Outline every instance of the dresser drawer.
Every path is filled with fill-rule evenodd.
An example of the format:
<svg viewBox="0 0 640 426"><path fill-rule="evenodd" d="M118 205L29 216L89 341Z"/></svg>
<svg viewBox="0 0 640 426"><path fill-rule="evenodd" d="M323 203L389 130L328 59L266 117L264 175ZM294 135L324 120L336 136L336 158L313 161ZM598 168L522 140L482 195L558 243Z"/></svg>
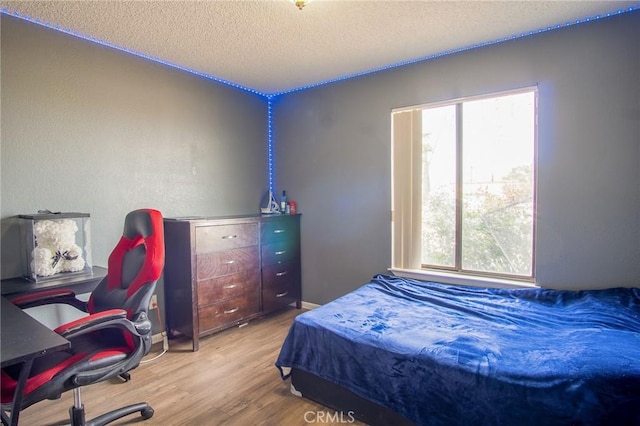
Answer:
<svg viewBox="0 0 640 426"><path fill-rule="evenodd" d="M254 315L260 313L260 293L256 290L254 292L223 301L223 302L198 308L200 334L209 330L222 327L231 323L237 322L243 319Z"/></svg>
<svg viewBox="0 0 640 426"><path fill-rule="evenodd" d="M296 259L295 261L285 262L280 264L266 265L262 267L262 275L263 287L268 287L277 282L290 281L300 281L300 264Z"/></svg>
<svg viewBox="0 0 640 426"><path fill-rule="evenodd" d="M246 294L259 291L260 287L260 271L253 265L254 269L242 271L220 277L203 280L197 283L197 301L199 306L207 305L218 302L225 299L237 297Z"/></svg>
<svg viewBox="0 0 640 426"><path fill-rule="evenodd" d="M261 227L261 243L264 244L288 240L297 240L299 237L299 229L298 218L294 216L290 216L264 222Z"/></svg>
<svg viewBox="0 0 640 426"><path fill-rule="evenodd" d="M245 223L241 224L217 225L196 227L195 236L195 253L206 253L224 251L235 248L256 245L258 244L258 231L256 223Z"/></svg>
<svg viewBox="0 0 640 426"><path fill-rule="evenodd" d="M265 244L261 246L262 262L263 266L267 265L280 264L290 261L297 258L299 254L299 249L297 240L288 240L269 244Z"/></svg>
<svg viewBox="0 0 640 426"><path fill-rule="evenodd" d="M300 301L300 270L295 263L290 263L287 268L282 268L282 265L278 265L269 267L263 269L263 287L262 291L263 303L263 312L267 313L292 303Z"/></svg>
<svg viewBox="0 0 640 426"><path fill-rule="evenodd" d="M262 281L263 289L274 288L282 288L283 285L291 283L298 285L300 281L300 267L298 262L289 262L287 263L265 266L262 270Z"/></svg>
<svg viewBox="0 0 640 426"><path fill-rule="evenodd" d="M258 246L250 246L219 252L200 254L196 255L196 277L197 281L235 273L245 270L255 269L259 262L259 257Z"/></svg>
<svg viewBox="0 0 640 426"><path fill-rule="evenodd" d="M277 290L275 289L263 290L263 313L268 313L280 309L293 303L297 303L299 300L299 296L295 295L293 289L283 289Z"/></svg>

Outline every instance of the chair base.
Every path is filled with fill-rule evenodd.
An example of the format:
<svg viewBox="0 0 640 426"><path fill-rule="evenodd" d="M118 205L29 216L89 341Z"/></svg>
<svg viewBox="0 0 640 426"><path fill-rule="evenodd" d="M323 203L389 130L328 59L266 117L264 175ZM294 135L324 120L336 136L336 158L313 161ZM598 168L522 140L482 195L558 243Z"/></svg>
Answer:
<svg viewBox="0 0 640 426"><path fill-rule="evenodd" d="M84 404L79 407L73 406L69 409L69 413L71 422L71 426L102 426L121 418L139 411L144 420L152 417L154 413L154 409L146 403L143 402L119 408L99 416L86 422L85 415Z"/></svg>

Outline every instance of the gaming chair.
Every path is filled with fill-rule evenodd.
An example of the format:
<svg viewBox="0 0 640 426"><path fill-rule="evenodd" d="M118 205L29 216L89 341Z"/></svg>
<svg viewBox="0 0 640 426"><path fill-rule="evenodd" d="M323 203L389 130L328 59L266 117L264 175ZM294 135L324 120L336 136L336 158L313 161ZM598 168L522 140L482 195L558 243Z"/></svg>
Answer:
<svg viewBox="0 0 640 426"><path fill-rule="evenodd" d="M151 323L148 317L149 305L164 264L164 243L163 220L160 211L149 209L139 209L131 212L126 216L123 235L109 257L107 275L97 286L87 302L77 299L71 290L52 290L35 293L13 299L12 302L21 308L26 308L55 303L63 303L76 307L90 315L57 327L54 331L71 342L70 349L45 355L35 360L24 388L20 411L44 399L58 399L63 392L74 389L74 406L69 409L71 425L102 425L138 411L145 420L153 416L154 410L146 403L140 403L117 409L86 422L84 408L81 400L80 387L103 381L119 375L126 380L131 379L127 372L137 367L152 345ZM21 365L1 369L1 401L4 408L12 402Z"/></svg>

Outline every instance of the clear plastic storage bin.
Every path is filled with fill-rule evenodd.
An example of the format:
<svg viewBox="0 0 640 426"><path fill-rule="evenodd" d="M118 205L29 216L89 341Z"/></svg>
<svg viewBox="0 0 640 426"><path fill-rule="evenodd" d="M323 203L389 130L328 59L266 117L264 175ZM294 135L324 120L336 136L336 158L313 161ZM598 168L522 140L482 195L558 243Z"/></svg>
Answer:
<svg viewBox="0 0 640 426"><path fill-rule="evenodd" d="M24 255L23 259L28 279L35 282L81 275L92 275L91 245L90 234L90 215L86 213L43 213L45 214L20 215L22 239L24 246Z"/></svg>

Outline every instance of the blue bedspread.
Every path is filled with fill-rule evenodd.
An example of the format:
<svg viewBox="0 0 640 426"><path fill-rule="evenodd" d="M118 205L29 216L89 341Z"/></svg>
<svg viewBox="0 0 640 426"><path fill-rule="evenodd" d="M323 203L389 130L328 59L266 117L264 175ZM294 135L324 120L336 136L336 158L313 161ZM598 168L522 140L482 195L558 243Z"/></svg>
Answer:
<svg viewBox="0 0 640 426"><path fill-rule="evenodd" d="M583 291L559 291L539 289L492 289L456 286L378 275L370 283L332 302L298 316L291 327L276 363L285 380L287 367L303 370L340 385L365 398L387 407L420 424L437 425L474 424L508 425L547 424L640 424L640 289L619 288Z"/></svg>

